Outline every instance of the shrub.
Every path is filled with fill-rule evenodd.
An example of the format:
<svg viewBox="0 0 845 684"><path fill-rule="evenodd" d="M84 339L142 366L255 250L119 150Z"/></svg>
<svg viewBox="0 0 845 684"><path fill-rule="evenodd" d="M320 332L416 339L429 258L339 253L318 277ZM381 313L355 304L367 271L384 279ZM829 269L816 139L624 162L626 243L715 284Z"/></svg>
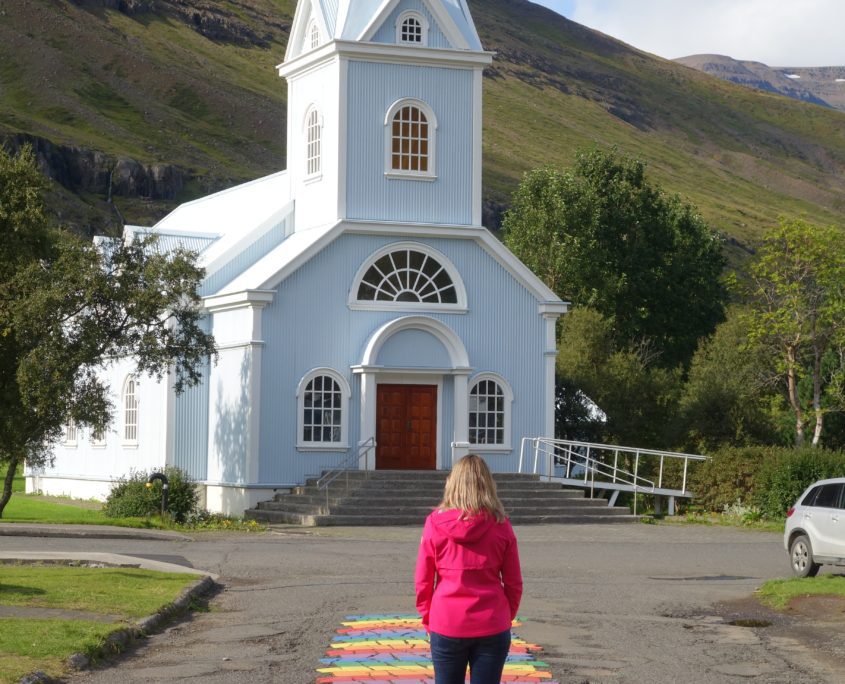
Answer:
<svg viewBox="0 0 845 684"><path fill-rule="evenodd" d="M108 517L120 518L129 517L146 517L160 513L162 496L162 485L160 481L156 481L151 488L146 486L151 473L144 471L133 471L128 478L119 480L112 489L102 509ZM199 496L193 483L184 471L178 468L169 467L163 470L168 479L168 512L176 522L183 523L189 514L197 510Z"/></svg>
<svg viewBox="0 0 845 684"><path fill-rule="evenodd" d="M728 507L736 504L749 503L756 486L757 475L762 463L772 458L774 449L766 447L727 447L714 453L707 461L696 463L691 472L689 480L690 489L695 493L694 504L708 511L723 511Z"/></svg>
<svg viewBox="0 0 845 684"><path fill-rule="evenodd" d="M764 516L772 518L783 517L789 507L793 505L800 494L811 484L817 480L845 476L845 453L809 448L797 450L777 450L773 458L762 463L756 479L754 498Z"/></svg>

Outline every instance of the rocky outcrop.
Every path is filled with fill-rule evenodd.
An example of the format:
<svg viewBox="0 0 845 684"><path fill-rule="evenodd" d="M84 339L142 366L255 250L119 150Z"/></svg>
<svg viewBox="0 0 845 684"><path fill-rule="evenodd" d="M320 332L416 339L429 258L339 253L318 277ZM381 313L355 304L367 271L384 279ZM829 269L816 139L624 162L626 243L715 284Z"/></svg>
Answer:
<svg viewBox="0 0 845 684"><path fill-rule="evenodd" d="M29 144L33 150L42 173L75 194L88 193L107 199L114 197L137 197L146 199L173 201L182 190L189 176L180 168L165 164L154 164L146 165L129 158L113 156L102 152L79 147L56 144L44 138L23 134L16 134L6 138L5 145L15 153L25 144Z"/></svg>

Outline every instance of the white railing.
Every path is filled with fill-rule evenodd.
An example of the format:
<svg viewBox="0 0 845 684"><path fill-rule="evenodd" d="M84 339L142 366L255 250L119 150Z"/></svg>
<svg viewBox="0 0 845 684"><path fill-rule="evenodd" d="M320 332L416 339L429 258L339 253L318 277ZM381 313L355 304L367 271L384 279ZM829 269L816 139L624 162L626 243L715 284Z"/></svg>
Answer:
<svg viewBox="0 0 845 684"><path fill-rule="evenodd" d="M349 488L349 474L350 470L361 470L361 459L364 458L364 464L365 480L370 472L366 467L366 460L370 451L376 449L376 442L374 437L371 437L365 441L358 444L358 450L352 453L338 465L329 470L325 471L317 481L316 485L318 492L324 489L326 493L326 506L328 511L329 501L329 485L333 483L340 475L345 475L345 488L347 493Z"/></svg>
<svg viewBox="0 0 845 684"><path fill-rule="evenodd" d="M545 438L523 438L520 451L519 473L530 472L550 480L561 481L591 489L610 490L657 494L672 497L692 497L687 487L690 462L707 460L701 455ZM682 463L681 473L673 466L671 475L666 472L668 463ZM642 476L640 472L647 472L649 477ZM636 515L636 496L634 502Z"/></svg>

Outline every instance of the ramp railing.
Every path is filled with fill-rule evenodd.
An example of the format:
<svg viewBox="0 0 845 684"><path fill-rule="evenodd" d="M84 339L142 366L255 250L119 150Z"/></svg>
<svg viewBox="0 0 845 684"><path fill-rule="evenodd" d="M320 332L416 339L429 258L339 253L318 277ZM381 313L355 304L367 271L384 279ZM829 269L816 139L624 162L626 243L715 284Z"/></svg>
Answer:
<svg viewBox="0 0 845 684"><path fill-rule="evenodd" d="M592 497L595 490L609 490L614 492L611 501L611 505L620 491L655 494L660 497L668 497L673 510L675 497L690 498L694 495L688 489L689 466L691 462L706 460L706 456L622 446L543 438L523 438L520 451L519 472L536 474L547 480L589 489ZM636 514L636 497L634 497L634 513Z"/></svg>

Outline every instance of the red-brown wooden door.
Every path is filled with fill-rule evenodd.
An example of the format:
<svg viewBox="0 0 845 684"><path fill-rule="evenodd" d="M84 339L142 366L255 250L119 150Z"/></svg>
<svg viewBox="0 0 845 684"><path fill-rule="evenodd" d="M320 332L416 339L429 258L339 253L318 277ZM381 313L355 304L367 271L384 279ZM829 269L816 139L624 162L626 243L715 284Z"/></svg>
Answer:
<svg viewBox="0 0 845 684"><path fill-rule="evenodd" d="M388 470L436 470L437 400L437 387L426 385L403 385L379 384L377 393L376 468Z"/></svg>

